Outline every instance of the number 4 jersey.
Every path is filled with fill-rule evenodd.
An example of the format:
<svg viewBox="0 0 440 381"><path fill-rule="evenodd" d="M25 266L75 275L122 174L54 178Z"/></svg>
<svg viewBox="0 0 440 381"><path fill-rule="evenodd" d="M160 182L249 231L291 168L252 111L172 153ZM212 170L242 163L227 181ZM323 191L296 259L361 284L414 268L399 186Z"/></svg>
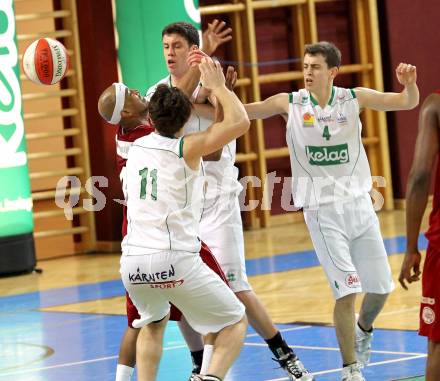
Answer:
<svg viewBox="0 0 440 381"><path fill-rule="evenodd" d="M336 202L353 198L370 191L372 187L370 169L361 136L362 125L359 116L359 106L354 90L333 87L329 102L324 108L320 107L312 95L305 89L289 94L289 112L286 130L286 138L289 149L293 179L293 195L295 206L302 207L316 207L322 204Z"/></svg>
<svg viewBox="0 0 440 381"><path fill-rule="evenodd" d="M193 252L197 254L200 250L199 229L203 192L203 177L199 176L200 171L195 171L187 166L183 157L183 149L184 137L176 139L162 136L157 133L153 133L135 141L130 149L124 175L124 191L127 203L127 233L122 243L122 249L123 255L139 255L168 250Z"/></svg>

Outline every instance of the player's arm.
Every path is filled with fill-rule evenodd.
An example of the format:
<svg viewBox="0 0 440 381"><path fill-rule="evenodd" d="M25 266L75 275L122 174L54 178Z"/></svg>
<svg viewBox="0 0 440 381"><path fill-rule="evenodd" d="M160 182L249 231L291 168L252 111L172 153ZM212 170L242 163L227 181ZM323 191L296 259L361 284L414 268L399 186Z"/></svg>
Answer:
<svg viewBox="0 0 440 381"><path fill-rule="evenodd" d="M223 114L223 108L221 104L215 98L215 108L211 105L207 106L214 110L214 123L220 123L223 119L224 115ZM223 149L223 147L218 150L210 154L206 155L203 156L203 160L206 161L219 161L222 155Z"/></svg>
<svg viewBox="0 0 440 381"><path fill-rule="evenodd" d="M223 120L216 122L205 131L198 133L188 135L184 138L183 151L183 156L188 165L192 168L198 168L200 158L221 149L226 144L244 134L249 128L250 123L245 111L243 105L235 94L226 88L225 83L225 79L220 64L216 63L209 59L203 59L200 68L202 75L202 83L211 91L223 108Z"/></svg>
<svg viewBox="0 0 440 381"><path fill-rule="evenodd" d="M380 111L388 111L407 110L415 108L419 102L419 91L416 83L417 77L416 67L412 65L401 63L396 69L396 75L399 82L404 88L401 93L387 92L382 92L367 88L358 87L354 89L357 98L361 109L368 108Z"/></svg>
<svg viewBox="0 0 440 381"><path fill-rule="evenodd" d="M180 79L176 79L175 85L187 95L191 99L192 95L199 84L200 80L200 71L198 65L192 63L199 62L204 57L208 57L205 53L196 48L193 48L189 55L188 60L190 67L186 72Z"/></svg>
<svg viewBox="0 0 440 381"><path fill-rule="evenodd" d="M407 250L402 265L399 280L403 288L407 289L405 281L409 283L419 280L421 255L418 250L418 238L420 231L421 222L426 208L428 197L432 170L439 150L439 131L440 125L439 121L440 115L440 95L435 94L428 97L425 101L421 109L419 117L419 130L416 142L414 157L408 181L406 193L406 218L407 240Z"/></svg>
<svg viewBox="0 0 440 381"><path fill-rule="evenodd" d="M287 116L289 109L289 97L287 93L280 93L270 97L263 101L245 104L244 106L250 120L259 119L265 119L275 115L281 115Z"/></svg>

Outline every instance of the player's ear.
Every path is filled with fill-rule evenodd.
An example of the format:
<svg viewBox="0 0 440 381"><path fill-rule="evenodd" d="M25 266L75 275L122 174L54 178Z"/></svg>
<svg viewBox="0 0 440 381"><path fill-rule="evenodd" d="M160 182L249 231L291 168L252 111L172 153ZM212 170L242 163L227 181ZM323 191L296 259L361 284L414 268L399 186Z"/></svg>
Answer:
<svg viewBox="0 0 440 381"><path fill-rule="evenodd" d="M330 74L332 79L333 79L337 76L339 72L339 68L335 66L336 67L332 67L330 70Z"/></svg>

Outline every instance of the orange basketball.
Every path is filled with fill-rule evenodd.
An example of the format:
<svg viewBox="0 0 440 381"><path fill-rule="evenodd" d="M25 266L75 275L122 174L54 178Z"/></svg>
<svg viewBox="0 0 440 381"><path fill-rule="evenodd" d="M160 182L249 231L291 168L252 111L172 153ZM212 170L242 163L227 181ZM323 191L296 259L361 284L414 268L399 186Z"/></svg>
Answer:
<svg viewBox="0 0 440 381"><path fill-rule="evenodd" d="M69 58L66 49L62 43L56 40L49 38L41 38L28 46L23 56L23 60L22 64L23 70L28 79L37 84L46 85L53 85L60 81L65 75L68 69L69 63Z"/></svg>

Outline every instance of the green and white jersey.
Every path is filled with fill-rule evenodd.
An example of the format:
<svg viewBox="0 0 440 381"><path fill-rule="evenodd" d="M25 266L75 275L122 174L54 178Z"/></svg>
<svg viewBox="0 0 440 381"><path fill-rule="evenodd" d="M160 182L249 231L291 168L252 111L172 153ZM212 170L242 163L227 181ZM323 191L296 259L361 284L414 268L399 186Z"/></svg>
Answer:
<svg viewBox="0 0 440 381"><path fill-rule="evenodd" d="M286 130L286 138L290 154L292 173L293 195L295 206L302 207L315 207L322 204L332 203L353 198L370 191L372 186L370 169L365 150L362 144L361 134L362 126L359 117L359 105L353 90L333 87L331 97L327 105L322 109L311 94L305 89L289 94L289 112Z"/></svg>
<svg viewBox="0 0 440 381"><path fill-rule="evenodd" d="M221 158L217 161L206 161L204 164L205 175L208 185L206 189L205 200L214 200L221 196L232 195L238 195L243 188L241 184L238 180L238 169L235 165L236 153L236 140L233 140L223 147ZM184 128L184 134L186 135L191 133L203 131L212 125L213 121L202 117L192 111L189 119ZM163 84L171 85L171 80L169 75L152 86L147 90L146 99L150 99L158 85ZM192 103L197 97L200 87L199 85L194 91L191 98Z"/></svg>
<svg viewBox="0 0 440 381"><path fill-rule="evenodd" d="M199 176L201 170L195 171L188 167L183 157L183 150L184 138L175 139L162 136L157 133L152 133L135 141L129 151L124 178L124 189L127 205L127 233L122 242L122 249L123 255L141 255L165 250L184 251L198 253L200 249L199 230L199 223L201 215L203 192L203 177Z"/></svg>

